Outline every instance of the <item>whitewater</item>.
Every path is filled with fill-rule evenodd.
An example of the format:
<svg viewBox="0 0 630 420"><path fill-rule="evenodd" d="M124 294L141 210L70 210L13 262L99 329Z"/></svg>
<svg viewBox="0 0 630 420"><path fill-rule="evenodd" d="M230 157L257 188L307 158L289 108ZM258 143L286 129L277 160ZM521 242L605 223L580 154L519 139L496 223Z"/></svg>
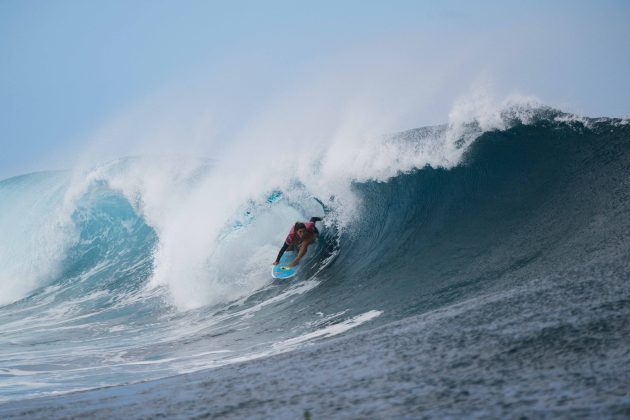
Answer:
<svg viewBox="0 0 630 420"><path fill-rule="evenodd" d="M588 416L625 417L630 414L630 304L630 123L626 119L582 117L520 99L480 113L455 106L446 124L386 134L352 127L296 148L289 138L247 140L212 157L130 156L70 170L30 173L0 181L0 416L8 418L147 416L298 417L308 413L315 417L506 416ZM271 279L268 270L292 223L322 216L321 235L297 277L286 283Z"/></svg>

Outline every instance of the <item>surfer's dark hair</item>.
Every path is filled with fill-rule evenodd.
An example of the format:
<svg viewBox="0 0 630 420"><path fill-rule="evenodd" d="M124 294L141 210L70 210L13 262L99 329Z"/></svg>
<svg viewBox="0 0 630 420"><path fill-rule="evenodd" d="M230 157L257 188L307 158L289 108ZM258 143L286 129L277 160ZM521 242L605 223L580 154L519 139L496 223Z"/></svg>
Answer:
<svg viewBox="0 0 630 420"><path fill-rule="evenodd" d="M300 229L306 229L306 227L304 223L300 222L296 222L294 226L294 232L296 232Z"/></svg>

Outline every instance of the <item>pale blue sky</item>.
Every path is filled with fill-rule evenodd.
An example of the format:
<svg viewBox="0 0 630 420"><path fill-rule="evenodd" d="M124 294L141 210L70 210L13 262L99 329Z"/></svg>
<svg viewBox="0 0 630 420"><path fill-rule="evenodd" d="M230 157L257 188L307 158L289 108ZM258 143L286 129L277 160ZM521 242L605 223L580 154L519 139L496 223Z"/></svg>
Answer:
<svg viewBox="0 0 630 420"><path fill-rule="evenodd" d="M488 65L502 91L513 89L591 116L630 116L630 1L483 1L479 2L379 1L176 1L0 0L0 179L34 170L67 168L93 132L127 107L181 80L220 77L218 69L251 55L264 56L268 64L251 87L238 93L240 100L254 106L266 90L271 90L307 71L312 72L330 57L386 39L400 40L417 36L439 48L443 41L446 45L477 38L492 46L493 34L498 38L514 29L515 35L533 39L501 59L505 49L499 50ZM418 118L417 124L445 122L449 105L456 91L444 93L443 102L436 103L436 114Z"/></svg>

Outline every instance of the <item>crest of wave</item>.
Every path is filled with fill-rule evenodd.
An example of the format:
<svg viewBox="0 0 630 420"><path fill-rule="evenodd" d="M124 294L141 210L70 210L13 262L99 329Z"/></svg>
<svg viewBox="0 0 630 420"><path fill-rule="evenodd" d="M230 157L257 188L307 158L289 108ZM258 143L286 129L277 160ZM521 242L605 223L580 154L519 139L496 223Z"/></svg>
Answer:
<svg viewBox="0 0 630 420"><path fill-rule="evenodd" d="M397 174L428 166L450 168L458 164L469 145L484 131L506 128L515 121L529 123L539 106L532 98L512 97L500 103L478 90L454 102L447 124L422 131L421 135L385 134L392 124L384 116L379 124L380 112L363 106L327 109L325 104L311 103L309 109L295 107L291 102L277 104L274 110L263 114L209 160L182 158L144 157L97 168L83 178L83 185L97 179L105 179L110 187L123 193L156 232L160 240L154 254L154 271L148 287L166 287L174 304L183 310L229 301L247 295L269 283L269 267L291 223L310 216L283 201L256 214L253 223L226 236L230 223L255 203L262 203L273 190L282 190L287 199L297 201L314 195L336 210L331 217L342 230L360 217L361 203L352 190L352 183L372 180L384 182ZM306 116L318 115L317 122Z"/></svg>

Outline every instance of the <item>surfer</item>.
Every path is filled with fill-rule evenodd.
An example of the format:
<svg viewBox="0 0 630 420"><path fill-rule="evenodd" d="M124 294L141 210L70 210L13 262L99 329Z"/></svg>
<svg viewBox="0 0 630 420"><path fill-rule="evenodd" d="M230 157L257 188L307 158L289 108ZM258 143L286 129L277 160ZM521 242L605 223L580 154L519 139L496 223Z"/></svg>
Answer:
<svg viewBox="0 0 630 420"><path fill-rule="evenodd" d="M319 235L319 232L314 224L322 219L318 217L311 217L310 222L296 222L290 231L276 259L272 265L277 265L285 251L291 251L299 249L298 255L291 263L287 264L287 267L292 267L298 264L301 258L305 255L309 245L315 242Z"/></svg>

